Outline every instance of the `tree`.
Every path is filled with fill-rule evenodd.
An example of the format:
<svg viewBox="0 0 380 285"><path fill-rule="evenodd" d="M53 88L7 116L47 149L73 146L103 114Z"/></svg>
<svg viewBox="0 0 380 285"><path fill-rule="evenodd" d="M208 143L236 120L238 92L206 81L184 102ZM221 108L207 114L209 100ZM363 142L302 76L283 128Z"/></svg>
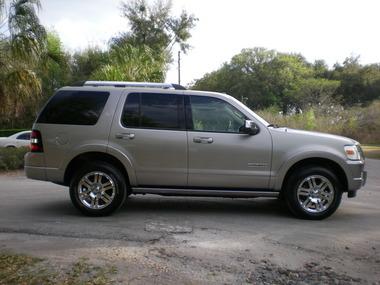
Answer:
<svg viewBox="0 0 380 285"><path fill-rule="evenodd" d="M355 104L361 105L366 104L380 97L380 64L374 64L362 66L359 61L359 57L348 57L343 63L343 65L336 64L332 73L332 78L341 81L341 87L337 90L336 95L341 97L342 104L348 106L357 105Z"/></svg>
<svg viewBox="0 0 380 285"><path fill-rule="evenodd" d="M41 8L40 1L38 0L13 0L10 5L8 21L8 26L11 44L12 54L15 57L25 60L33 60L38 59L40 55L44 52L46 35L45 28L41 25L36 11Z"/></svg>
<svg viewBox="0 0 380 285"><path fill-rule="evenodd" d="M131 28L130 32L126 32L115 38L111 42L111 46L122 46L128 44L136 47L143 46L147 46L156 52L160 59L164 53L167 62L171 62L172 53L172 49L175 44L178 44L181 50L186 53L190 47L188 41L191 36L190 30L194 27L197 20L193 15L189 15L186 11L182 11L181 15L177 17L171 15L171 1L166 2L158 1L155 5L149 6L145 0L136 0L122 3L122 13L127 19Z"/></svg>
<svg viewBox="0 0 380 285"><path fill-rule="evenodd" d="M320 78L324 78L328 79L330 77L330 73L331 73L328 67L328 66L324 60L316 60L313 65L314 75L316 77Z"/></svg>
<svg viewBox="0 0 380 285"><path fill-rule="evenodd" d="M260 109L275 106L279 108L285 113L291 111L297 111L317 104L326 103L336 91L340 85L339 81L331 80L322 77L328 75L328 71L327 67L323 61L316 62L315 65L308 63L302 55L298 54L293 54L279 53L273 50L267 50L263 48L254 48L252 49L244 49L238 54L233 57L229 63L225 63L220 69L206 75L194 83L193 89L211 90L228 93L240 100L245 99L246 104L256 109Z"/></svg>
<svg viewBox="0 0 380 285"><path fill-rule="evenodd" d="M77 81L81 81L88 80L94 72L103 66L109 63L109 51L104 51L97 47L89 47L83 51L74 53L72 57L72 62L71 66L72 72L72 80L73 82Z"/></svg>
<svg viewBox="0 0 380 285"><path fill-rule="evenodd" d="M164 80L165 76L165 59L163 56L159 58L152 49L146 46L141 46L135 47L131 45L125 44L122 46L113 47L110 51L109 56L109 63L102 66L91 75L91 79L98 80L123 81L146 81L159 82Z"/></svg>
<svg viewBox="0 0 380 285"><path fill-rule="evenodd" d="M2 32L0 34L0 94L1 96L0 101L3 114L9 115L1 119L9 118L12 126L14 122L14 118L19 116L22 110L22 103L28 100L32 100L39 96L41 92L41 85L39 79L34 71L34 69L45 49L46 33L37 16L37 11L40 7L40 2L37 0L14 0L10 2L9 9L6 14L4 1L0 1L0 14Z"/></svg>
<svg viewBox="0 0 380 285"><path fill-rule="evenodd" d="M336 92L340 85L340 81L334 80L330 80L323 78L308 78L300 81L295 87L295 89L291 90L289 96L293 99L294 105L303 110L313 106L328 106L336 103L333 96Z"/></svg>
<svg viewBox="0 0 380 285"><path fill-rule="evenodd" d="M63 45L57 33L51 31L47 33L46 52L42 58L41 58L37 68L37 74L41 81L42 89L42 96L41 101L39 105L44 104L47 100L54 92L57 89L67 84L71 81L70 59L70 55L64 50Z"/></svg>

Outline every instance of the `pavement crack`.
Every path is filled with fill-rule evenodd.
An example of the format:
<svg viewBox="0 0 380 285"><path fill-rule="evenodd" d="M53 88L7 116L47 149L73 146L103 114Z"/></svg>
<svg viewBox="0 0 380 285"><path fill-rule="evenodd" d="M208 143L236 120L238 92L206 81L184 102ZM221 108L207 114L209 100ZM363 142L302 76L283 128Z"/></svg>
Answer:
<svg viewBox="0 0 380 285"><path fill-rule="evenodd" d="M37 230L27 229L0 228L0 233L9 234L20 234L31 235L51 237L73 238L82 239L104 240L121 241L126 241L138 243L147 243L154 244L161 241L166 235L160 235L160 236L147 239L144 239L140 237L127 237L129 236L115 237L111 238L106 236L102 236L83 234L60 233L42 232Z"/></svg>

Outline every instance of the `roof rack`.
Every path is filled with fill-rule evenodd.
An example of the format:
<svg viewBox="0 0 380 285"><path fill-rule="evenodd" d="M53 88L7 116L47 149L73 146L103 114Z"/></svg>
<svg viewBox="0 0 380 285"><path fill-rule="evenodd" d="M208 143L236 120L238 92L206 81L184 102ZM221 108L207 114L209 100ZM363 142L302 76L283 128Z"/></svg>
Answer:
<svg viewBox="0 0 380 285"><path fill-rule="evenodd" d="M137 87L154 88L171 89L182 90L186 90L186 88L181 85L177 84L165 83L160 83L140 82L136 82L116 81L84 81L81 86L91 86L95 87L100 86L109 86L125 88L126 87Z"/></svg>

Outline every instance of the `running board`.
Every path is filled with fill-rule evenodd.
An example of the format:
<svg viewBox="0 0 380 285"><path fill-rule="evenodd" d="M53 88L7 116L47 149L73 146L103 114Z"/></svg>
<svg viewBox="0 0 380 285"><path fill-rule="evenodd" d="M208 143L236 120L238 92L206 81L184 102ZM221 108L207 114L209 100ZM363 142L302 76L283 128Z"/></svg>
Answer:
<svg viewBox="0 0 380 285"><path fill-rule="evenodd" d="M261 191L249 190L224 190L226 189L221 190L215 189L216 190L204 189L192 189L186 188L182 189L176 188L159 188L137 187L132 187L132 194L153 194L167 196L195 196L218 197L243 198L268 197L272 197L274 198L279 196L279 192L269 191L265 191L259 190Z"/></svg>

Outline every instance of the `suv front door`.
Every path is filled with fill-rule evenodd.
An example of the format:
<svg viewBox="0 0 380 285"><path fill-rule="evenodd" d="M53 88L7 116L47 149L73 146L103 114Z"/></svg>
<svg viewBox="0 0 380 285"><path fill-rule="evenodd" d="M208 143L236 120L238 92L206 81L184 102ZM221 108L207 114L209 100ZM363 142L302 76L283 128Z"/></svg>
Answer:
<svg viewBox="0 0 380 285"><path fill-rule="evenodd" d="M110 144L124 153L131 161L136 175L138 186L187 186L187 134L185 128L184 107L183 96L169 93L131 93L124 95L124 106L119 112L119 119L115 119L113 125L110 136Z"/></svg>
<svg viewBox="0 0 380 285"><path fill-rule="evenodd" d="M189 163L188 186L194 187L239 188L261 189L268 188L269 184L270 175L272 143L269 132L266 128L262 128L258 134L253 136L239 132L240 128L244 125L246 116L236 108L227 102L218 98L207 96L195 96L191 95L186 98L186 114L188 133L189 159Z"/></svg>

